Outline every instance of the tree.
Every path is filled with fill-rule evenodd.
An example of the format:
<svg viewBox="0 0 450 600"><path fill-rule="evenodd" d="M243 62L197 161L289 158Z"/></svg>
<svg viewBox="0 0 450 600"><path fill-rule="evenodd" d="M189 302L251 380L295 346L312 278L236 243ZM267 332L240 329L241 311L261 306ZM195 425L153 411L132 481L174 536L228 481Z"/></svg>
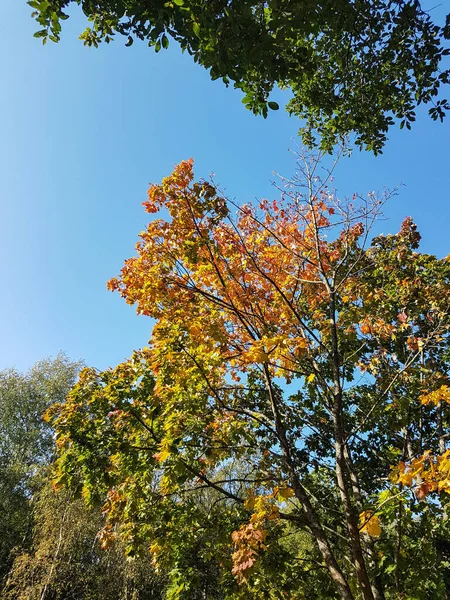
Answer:
<svg viewBox="0 0 450 600"><path fill-rule="evenodd" d="M64 400L65 396L75 381L77 372L81 369L81 363L70 361L64 354L59 354L54 360L48 359L38 362L25 375L13 369L0 371L0 512L2 516L0 523L0 581L8 571L12 559L11 552L14 547L20 547L28 542L31 532L32 520L31 501L41 468L49 464L54 452L54 442L52 429L43 421L42 416L49 406L55 402Z"/></svg>
<svg viewBox="0 0 450 600"><path fill-rule="evenodd" d="M446 518L450 485L450 452L445 448L448 437L450 292L450 261L416 251L421 237L411 218L405 219L398 234L369 237L369 231L388 195L338 199L330 186L330 175L320 181L318 160L309 158L293 181L283 181L280 200L239 206L227 201L213 183L194 180L192 161L183 162L159 185L151 185L145 207L150 214L165 211L140 234L136 256L127 260L120 276L108 285L155 322L149 347L137 352L127 362L103 372L85 368L66 401L50 408L46 416L56 428L58 453L54 484L78 490L89 503L101 502L107 519L102 539L121 534L131 552L148 545L156 563L174 560L202 538L201 560L218 565L225 598L333 598L370 600L448 598L450 529Z"/></svg>
<svg viewBox="0 0 450 600"><path fill-rule="evenodd" d="M158 600L162 599L163 579L156 575L149 556L139 560L130 561L125 558L123 546L119 540L113 541L107 551L102 549L97 534L104 521L99 511L88 510L82 500L73 498L70 492L55 493L48 482L37 494L34 504L34 532L32 546L16 556L1 597L5 600L129 600Z"/></svg>
<svg viewBox="0 0 450 600"><path fill-rule="evenodd" d="M263 3L252 0L217 0L211 3L200 0L170 0L166 3L143 0L51 0L28 0L41 29L35 33L36 37L56 42L60 39L61 21L68 18L66 10L73 4L79 5L92 24L81 36L87 46L97 46L103 41L110 43L116 34L126 36L128 47L136 39L144 40L158 52L169 45L171 37L200 64L209 70L212 79L222 79L227 85L231 82L244 93L243 103L256 114L267 116L268 109L278 109L278 104L268 99L275 86L291 89L292 97L287 106L287 111L307 121L301 131L304 143L311 144L317 131L320 135L322 149L330 150L340 138L354 131L357 144L379 153L385 143L387 130L396 120L409 129L415 118L415 109L420 104L431 104L430 113L433 119L443 119L450 106L445 98L438 98L440 86L449 82L449 70L441 70L442 57L448 52L443 43L450 37L450 14L444 27L435 24L418 0L329 0L319 3L308 0L271 0Z"/></svg>

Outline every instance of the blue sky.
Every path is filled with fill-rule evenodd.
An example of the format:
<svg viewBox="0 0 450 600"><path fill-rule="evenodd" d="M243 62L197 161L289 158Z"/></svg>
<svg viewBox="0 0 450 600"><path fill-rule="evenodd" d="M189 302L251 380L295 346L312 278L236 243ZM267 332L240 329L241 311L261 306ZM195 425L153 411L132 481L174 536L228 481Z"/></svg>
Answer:
<svg viewBox="0 0 450 600"><path fill-rule="evenodd" d="M31 36L36 29L25 0L4 0L0 44L0 197L2 205L0 256L2 271L2 292L0 296L0 369L11 365L23 370L40 359L63 350L71 357L101 368L117 364L149 339L151 322L106 289L106 281L119 272L124 259L132 255L137 235L149 220L142 207L149 182L158 182L179 160L195 157L197 175L207 177L212 170L229 195L242 202L258 197L277 195L271 184L273 170L289 176L295 169L289 148L296 146L299 123L280 110L265 121L250 114L240 102L240 93L210 80L208 74L173 46L157 55L144 44L137 43L127 49L120 40L96 50L85 48L77 38L84 25L78 13L64 23L62 42L45 46ZM422 112L413 131L394 131L382 157L357 152L340 163L335 180L340 195L405 185L385 209L388 220L382 224L383 231L396 231L405 215L413 215L423 235L422 250L443 256L450 253L449 153L450 121L435 124Z"/></svg>

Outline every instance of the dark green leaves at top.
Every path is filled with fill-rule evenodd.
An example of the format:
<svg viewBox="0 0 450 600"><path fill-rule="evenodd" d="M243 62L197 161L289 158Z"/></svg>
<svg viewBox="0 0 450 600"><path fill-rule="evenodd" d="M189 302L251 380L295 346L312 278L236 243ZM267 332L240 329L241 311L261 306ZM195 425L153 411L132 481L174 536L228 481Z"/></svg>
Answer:
<svg viewBox="0 0 450 600"><path fill-rule="evenodd" d="M64 10L72 3L79 4L92 25L80 36L86 45L96 47L103 41L110 42L116 32L130 39L147 40L157 51L168 46L167 32L200 64L210 71L211 77L233 82L245 95L245 104L252 112L266 116L269 109L276 110L274 103L267 103L271 92L276 85L292 90L292 98L286 107L290 113L306 121L300 132L305 143L312 144L319 138L323 149L330 150L342 137L354 133L356 144L379 154L387 139L389 130L396 122L410 128L412 120L407 117L420 104L432 104L430 116L441 121L449 110L448 102L439 98L440 89L449 82L449 73L443 62L450 33L449 16L442 25L435 23L419 2L380 0L325 0L319 4L310 0L269 0L264 5L256 0L218 0L214 3L201 0L174 0L159 3L140 0L118 0L113 3L103 0L93 3L89 0L30 0L39 28L37 37L57 41L60 37L60 21L68 18Z"/></svg>

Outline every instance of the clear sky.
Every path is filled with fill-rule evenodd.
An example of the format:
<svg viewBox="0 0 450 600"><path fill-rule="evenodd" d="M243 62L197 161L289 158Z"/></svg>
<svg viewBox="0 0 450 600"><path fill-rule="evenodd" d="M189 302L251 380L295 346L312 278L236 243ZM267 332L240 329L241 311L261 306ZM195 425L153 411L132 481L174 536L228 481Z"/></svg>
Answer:
<svg viewBox="0 0 450 600"><path fill-rule="evenodd" d="M289 148L296 145L299 123L280 110L265 121L250 114L240 102L240 93L210 80L208 74L174 46L157 55L143 43L125 49L122 40L96 50L85 48L77 38L84 24L78 13L64 23L62 42L45 46L31 36L36 29L25 0L4 0L0 36L0 196L2 207L0 246L2 292L0 296L0 367L15 366L24 370L35 361L63 350L72 358L100 368L115 365L148 340L152 322L137 315L118 295L106 292L106 281L119 272L124 259L132 255L137 236L150 218L141 208L149 182L158 182L179 160L195 157L197 175L207 177L212 170L229 195L240 201L277 194L270 184L274 170L288 176L295 168ZM406 215L414 216L423 236L422 250L443 256L450 253L450 162L449 158L450 122L434 123L422 112L414 129L394 132L382 157L357 152L340 164L335 182L341 195L405 185L386 208L387 221L382 224L382 230L395 232ZM436 19L446 10L437 9Z"/></svg>

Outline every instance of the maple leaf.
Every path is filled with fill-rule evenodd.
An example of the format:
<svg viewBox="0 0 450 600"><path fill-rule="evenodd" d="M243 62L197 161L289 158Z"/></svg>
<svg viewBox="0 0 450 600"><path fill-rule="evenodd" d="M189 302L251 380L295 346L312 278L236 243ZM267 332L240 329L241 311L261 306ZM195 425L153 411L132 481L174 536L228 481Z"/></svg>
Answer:
<svg viewBox="0 0 450 600"><path fill-rule="evenodd" d="M153 457L158 461L161 462L165 462L170 456L170 451L166 449L154 454L153 453Z"/></svg>
<svg viewBox="0 0 450 600"><path fill-rule="evenodd" d="M415 493L418 500L424 500L428 494L430 490L429 485L425 482L424 481L415 491Z"/></svg>
<svg viewBox="0 0 450 600"><path fill-rule="evenodd" d="M378 514L370 510L365 510L360 515L360 531L368 533L372 537L379 537L381 534L381 529L380 520Z"/></svg>

